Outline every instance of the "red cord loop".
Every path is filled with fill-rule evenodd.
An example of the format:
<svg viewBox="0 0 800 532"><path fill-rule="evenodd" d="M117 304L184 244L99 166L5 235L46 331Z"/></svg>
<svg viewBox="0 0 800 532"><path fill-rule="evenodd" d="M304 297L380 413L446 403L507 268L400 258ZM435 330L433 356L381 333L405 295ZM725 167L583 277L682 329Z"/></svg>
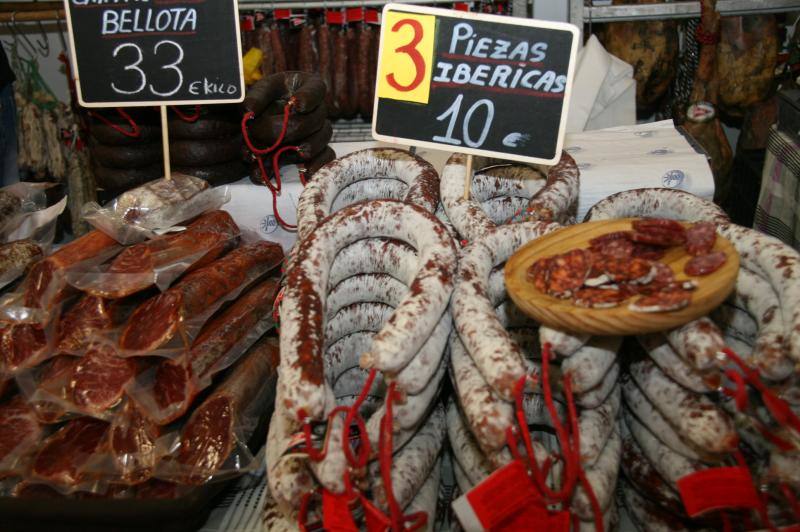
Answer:
<svg viewBox="0 0 800 532"><path fill-rule="evenodd" d="M127 112L122 108L117 107L116 110L119 115L125 120L126 120L131 127L129 132L118 125L113 123L102 115L93 111L89 111L89 115L97 119L124 136L131 138L140 138L141 130L139 126Z"/></svg>
<svg viewBox="0 0 800 532"><path fill-rule="evenodd" d="M182 112L178 106L170 106L171 108L182 121L189 123L193 123L197 122L200 117L201 109L201 105L194 105L194 115L188 115Z"/></svg>

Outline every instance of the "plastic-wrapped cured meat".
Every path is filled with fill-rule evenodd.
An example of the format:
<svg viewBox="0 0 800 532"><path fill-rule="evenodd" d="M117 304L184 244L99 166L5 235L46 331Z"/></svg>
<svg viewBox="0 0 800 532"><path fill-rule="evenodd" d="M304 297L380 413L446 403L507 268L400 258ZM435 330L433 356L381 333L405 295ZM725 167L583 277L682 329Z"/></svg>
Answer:
<svg viewBox="0 0 800 532"><path fill-rule="evenodd" d="M88 347L92 340L92 336L96 331L111 329L116 323L117 312L119 305L113 301L94 296L85 295L73 306L59 317L56 329L57 336L56 345L57 352L61 354L81 354Z"/></svg>
<svg viewBox="0 0 800 532"><path fill-rule="evenodd" d="M3 404L0 404L0 446L0 478L11 472L22 455L28 453L33 445L38 442L42 434L42 428L34 411L20 395Z"/></svg>
<svg viewBox="0 0 800 532"><path fill-rule="evenodd" d="M128 401L123 409L117 414L112 423L109 441L112 456L119 474L124 483L137 484L145 481L151 477L156 465L158 458L156 442L160 432L159 428L145 417L134 402Z"/></svg>
<svg viewBox="0 0 800 532"><path fill-rule="evenodd" d="M70 377L67 390L72 403L76 405L80 411L90 414L100 414L116 405L122 398L125 388L135 377L138 367L137 361L132 358L118 358L112 347L96 345L88 350L75 366Z"/></svg>
<svg viewBox="0 0 800 532"><path fill-rule="evenodd" d="M183 428L177 460L183 469L188 467L186 479L193 483L202 483L212 476L223 464L233 450L236 443L237 429L245 423L246 410L265 389L273 395L277 376L276 372L280 357L277 338L265 338L253 347L250 351L213 393L194 412ZM271 401L263 401L263 404L271 404ZM259 412L262 417L267 412Z"/></svg>
<svg viewBox="0 0 800 532"><path fill-rule="evenodd" d="M746 16L722 17L720 24L720 41L717 47L717 76L719 80L719 104L727 114L742 115L745 109L765 99L772 89L780 44L777 24L775 15L751 15Z"/></svg>
<svg viewBox="0 0 800 532"><path fill-rule="evenodd" d="M34 394L40 396L31 398L30 402L40 422L46 424L55 423L65 415L66 409L63 401L66 401L68 379L76 364L80 361L80 357L62 355L47 361L44 366L40 368L41 373L38 383L38 387Z"/></svg>
<svg viewBox="0 0 800 532"><path fill-rule="evenodd" d="M260 242L238 248L222 258L189 274L167 291L145 302L132 315L122 333L119 344L122 349L137 351L151 351L169 342L180 330L184 330L185 322L203 314L249 282L276 267L282 261L283 255L280 245L269 242Z"/></svg>
<svg viewBox="0 0 800 532"><path fill-rule="evenodd" d="M258 323L269 316L278 290L278 282L270 278L250 290L224 311L205 326L185 357L175 361L164 361L156 369L153 397L157 411L147 414L161 425L176 419L185 412L194 397L203 389L209 385L212 370L219 369L219 363L230 362L223 359L232 355L237 356L241 353L233 353L241 342L246 343Z"/></svg>
<svg viewBox="0 0 800 532"><path fill-rule="evenodd" d="M24 287L25 295L24 302L27 307L48 309L50 305L57 303L63 298L68 288L62 272L69 267L111 251L117 246L117 242L106 234L95 230L76 240L62 247L57 251L33 266L25 281Z"/></svg>
<svg viewBox="0 0 800 532"><path fill-rule="evenodd" d="M637 92L636 105L640 114L644 115L652 112L670 86L677 67L679 41L676 22L669 20L652 21L618 22L606 24L598 35L608 52L633 66ZM615 0L613 4L657 4L657 0Z"/></svg>
<svg viewBox="0 0 800 532"><path fill-rule="evenodd" d="M40 245L30 240L20 240L0 245L0 288L16 279L27 271L34 263L42 258L42 249Z"/></svg>
<svg viewBox="0 0 800 532"><path fill-rule="evenodd" d="M67 488L73 487L83 479L83 469L87 462L104 444L109 424L103 421L87 417L83 417L69 421L60 429L44 441L35 458L31 472L34 479L49 482Z"/></svg>
<svg viewBox="0 0 800 532"><path fill-rule="evenodd" d="M186 230L178 233L165 235L127 248L114 259L107 271L108 275L101 275L97 282L93 282L81 288L96 296L108 298L122 298L147 288L158 282L160 270L172 271L174 275L204 266L215 260L233 247L238 239L239 229L229 214L225 211L218 210L205 214L188 226Z"/></svg>

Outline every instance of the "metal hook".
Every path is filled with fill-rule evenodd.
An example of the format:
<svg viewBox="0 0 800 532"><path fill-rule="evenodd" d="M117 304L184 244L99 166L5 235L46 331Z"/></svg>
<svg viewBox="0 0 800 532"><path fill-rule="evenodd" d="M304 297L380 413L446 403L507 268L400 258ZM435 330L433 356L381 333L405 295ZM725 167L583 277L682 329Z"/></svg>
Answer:
<svg viewBox="0 0 800 532"><path fill-rule="evenodd" d="M67 48L66 41L63 29L61 23L61 19L57 15L56 20L56 22L58 30L58 34L62 49L63 52L66 52Z"/></svg>
<svg viewBox="0 0 800 532"><path fill-rule="evenodd" d="M11 22L9 26L14 34L15 36L15 42L17 37L19 37L23 40L25 44L22 48L29 54L31 59L35 59L36 55L36 46L31 41L25 33L18 28L16 20L16 16L17 12L16 11L11 14Z"/></svg>
<svg viewBox="0 0 800 532"><path fill-rule="evenodd" d="M38 21L37 24L39 28L41 35L44 40L43 44L37 37L36 43L40 50L40 54L44 57L48 57L50 53L50 47L49 38L45 30L41 21Z"/></svg>

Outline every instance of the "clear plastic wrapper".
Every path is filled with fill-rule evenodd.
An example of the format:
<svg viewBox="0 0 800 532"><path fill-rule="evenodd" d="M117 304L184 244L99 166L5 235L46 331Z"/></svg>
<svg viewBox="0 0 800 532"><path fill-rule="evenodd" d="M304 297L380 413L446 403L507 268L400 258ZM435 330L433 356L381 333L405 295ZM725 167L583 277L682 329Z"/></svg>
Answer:
<svg viewBox="0 0 800 532"><path fill-rule="evenodd" d="M120 346L120 356L155 355L174 358L191 346L201 333L208 320L227 302L236 301L243 292L251 287L252 283L278 266L283 258L281 248L273 243L261 241L255 244L238 247L220 259L188 275L165 292L146 301L135 310L121 331L116 331L109 337Z"/></svg>
<svg viewBox="0 0 800 532"><path fill-rule="evenodd" d="M20 396L0 405L0 425L2 429L0 433L0 479L14 475L25 470L31 457L32 451L44 433L44 428L40 423L33 408Z"/></svg>
<svg viewBox="0 0 800 532"><path fill-rule="evenodd" d="M234 248L239 240L240 230L227 212L216 210L202 215L193 222L183 232L164 235L126 248L112 262L83 269L71 268L66 279L72 286L96 296L107 298L121 298L146 289L154 285L164 292L178 277L186 272L206 265Z"/></svg>
<svg viewBox="0 0 800 532"><path fill-rule="evenodd" d="M170 180L164 178L153 181L124 193L103 207L93 202L85 204L82 212L84 219L94 227L106 233L123 245L134 244L169 232L183 230L180 224L205 212L218 209L230 200L230 192L228 187L211 189L205 180L182 174L173 174Z"/></svg>

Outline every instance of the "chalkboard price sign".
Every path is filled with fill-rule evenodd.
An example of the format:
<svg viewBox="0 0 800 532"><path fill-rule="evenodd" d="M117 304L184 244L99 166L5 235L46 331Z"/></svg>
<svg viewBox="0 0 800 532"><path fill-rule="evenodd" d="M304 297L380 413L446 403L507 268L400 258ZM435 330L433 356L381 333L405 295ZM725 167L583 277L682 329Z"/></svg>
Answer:
<svg viewBox="0 0 800 532"><path fill-rule="evenodd" d="M166 105L170 104L241 102L244 98L244 86L237 0L65 0L74 67L80 104L89 107Z"/></svg>
<svg viewBox="0 0 800 532"><path fill-rule="evenodd" d="M400 4L387 4L383 12L375 106L373 117L373 136L379 140L542 164L554 164L560 158L579 36L578 28L570 24L479 14Z"/></svg>

